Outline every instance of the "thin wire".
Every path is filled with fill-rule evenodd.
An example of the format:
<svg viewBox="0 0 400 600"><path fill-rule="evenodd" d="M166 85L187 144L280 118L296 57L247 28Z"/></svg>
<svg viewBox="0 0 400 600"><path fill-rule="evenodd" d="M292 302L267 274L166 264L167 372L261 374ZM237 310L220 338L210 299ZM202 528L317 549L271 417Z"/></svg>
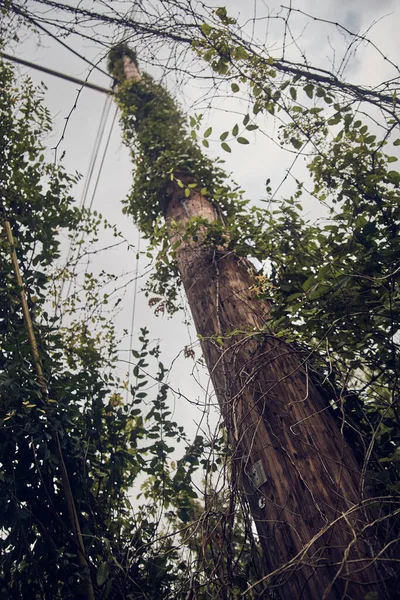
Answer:
<svg viewBox="0 0 400 600"><path fill-rule="evenodd" d="M99 149L104 133L106 121L108 117L110 106L110 99L108 96L104 103L99 123L93 148L83 189L79 205L79 209L83 209L85 205L91 181L96 160L98 155ZM71 258L73 251L72 249L73 245L73 241L71 240L67 256L67 265ZM61 288L61 295L64 287L64 281Z"/></svg>
<svg viewBox="0 0 400 600"><path fill-rule="evenodd" d="M134 283L134 296L133 300L131 321L130 334L130 341L129 345L130 351L132 351L133 343L133 338L135 321L136 309L137 291L139 270L139 266L140 248L141 238L140 229L138 229L137 253L136 258L135 280ZM128 360L127 386L126 395L126 402L130 401L129 400L130 390L131 366L131 360Z"/></svg>
<svg viewBox="0 0 400 600"><path fill-rule="evenodd" d="M107 94L108 96L114 93L111 89L107 89L101 86L80 79L39 65L34 63L8 54L4 52L0 51L0 57L12 62L31 68L70 82L77 84L83 88L84 87Z"/></svg>
<svg viewBox="0 0 400 600"><path fill-rule="evenodd" d="M111 136L112 135L118 112L118 108L116 106L111 125L107 138L103 153L94 187L91 199L89 206L89 210L91 210L97 190L99 182L102 172L106 155L109 147Z"/></svg>
<svg viewBox="0 0 400 600"><path fill-rule="evenodd" d="M109 131L103 152L95 183L91 199L89 206L89 211L91 210L94 202L102 172L105 160L110 143L111 138L116 120L119 108L115 107L115 111ZM91 262L91 256L88 256L86 265L85 270L85 275L88 271L88 269ZM72 286L72 281L70 283Z"/></svg>
<svg viewBox="0 0 400 600"><path fill-rule="evenodd" d="M111 106L111 98L107 97L104 104L95 140L89 164L87 175L85 179L85 183L80 202L79 206L80 210L84 208L87 200L88 191L92 180L94 169L97 159L101 144L104 134Z"/></svg>
<svg viewBox="0 0 400 600"><path fill-rule="evenodd" d="M111 106L111 98L107 97L104 104L90 160L84 187L79 205L80 210L84 208L87 201L88 193L92 180L94 171L105 130ZM100 177L100 174L104 164L105 156L109 145L111 134L115 121L117 110L115 111L110 131L107 139L95 185L95 188L91 198L89 210L92 208ZM68 264L72 257L74 241L71 240L67 256L66 264ZM70 294L72 285L72 277L68 284L68 288L66 296L68 298ZM61 283L60 298L61 300L63 292L65 281ZM75 275L76 264L73 267L73 275ZM82 240L83 234L81 235L80 241ZM80 244L78 242L78 249Z"/></svg>
<svg viewBox="0 0 400 600"><path fill-rule="evenodd" d="M62 40L50 31L28 14L15 5L11 5L11 10L21 16L35 25L35 26L43 31L58 43L65 47L69 51L103 74L107 76L108 78L113 79L111 75L97 65L92 62L72 48Z"/></svg>

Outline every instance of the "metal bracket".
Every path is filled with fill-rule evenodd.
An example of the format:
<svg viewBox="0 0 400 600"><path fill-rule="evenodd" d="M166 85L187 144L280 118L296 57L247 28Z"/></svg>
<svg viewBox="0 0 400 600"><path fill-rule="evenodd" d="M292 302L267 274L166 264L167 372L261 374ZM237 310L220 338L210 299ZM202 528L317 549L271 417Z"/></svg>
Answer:
<svg viewBox="0 0 400 600"><path fill-rule="evenodd" d="M248 471L248 475L253 484L256 489L260 488L268 479L265 473L264 467L262 462L263 461L259 460L252 465Z"/></svg>

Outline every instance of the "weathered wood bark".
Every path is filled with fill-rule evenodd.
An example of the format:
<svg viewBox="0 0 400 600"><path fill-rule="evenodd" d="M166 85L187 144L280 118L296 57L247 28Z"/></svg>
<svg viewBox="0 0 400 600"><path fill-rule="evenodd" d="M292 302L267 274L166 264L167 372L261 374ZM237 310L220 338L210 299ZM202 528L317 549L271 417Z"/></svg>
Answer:
<svg viewBox="0 0 400 600"><path fill-rule="evenodd" d="M273 580L282 598L293 600L350 598L360 600L376 588L376 575L369 543L362 539L361 531L366 523L359 490L360 472L354 456L346 444L329 407L307 376L306 368L296 350L266 330L270 305L256 297L253 276L248 262L223 249L205 245L184 236L185 224L191 217L199 216L212 221L218 217L209 202L196 191L187 199L182 189L171 183L166 214L172 241L181 240L177 255L179 269L197 331L201 335L203 352L233 448L233 460L239 463L245 489L269 568L273 571L287 565ZM223 337L223 346L215 339Z"/></svg>

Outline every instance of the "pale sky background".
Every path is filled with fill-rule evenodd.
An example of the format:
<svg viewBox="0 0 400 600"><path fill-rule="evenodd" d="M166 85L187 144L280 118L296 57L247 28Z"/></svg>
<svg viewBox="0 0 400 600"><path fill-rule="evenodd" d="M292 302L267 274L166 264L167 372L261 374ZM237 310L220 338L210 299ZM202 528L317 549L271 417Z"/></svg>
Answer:
<svg viewBox="0 0 400 600"><path fill-rule="evenodd" d="M276 125L271 118L258 121L263 131L246 134L252 143L246 147L232 142L232 154L224 154L217 141L221 133L236 124L237 116L229 111L247 112L246 105L230 94L213 100L213 109L206 111L209 102L202 99L209 85L208 81L195 79L178 86L171 75L163 79L188 113L205 112L204 129L211 125L214 130L211 140L210 156L223 156L226 161L226 169L244 189L248 198L257 201L265 195L265 180L270 177L273 191L279 186L293 157L278 148L263 132L276 137ZM138 349L137 334L140 327L148 326L151 339L160 340L162 361L168 366L172 364L169 380L172 387L194 402L204 403L210 389L206 374L199 375L192 359L184 358L182 352L184 346L196 341L196 333L185 322L188 316L181 312L171 318L155 317L140 289L140 279L134 303L134 281L126 288L115 323L119 332L125 328L130 330L133 304L135 308L133 347ZM397 63L399 55L400 3L395 0L292 0L291 6L317 17L338 22L353 31L363 33L370 29L367 35L383 53ZM134 246L138 244L138 233L130 218L123 215L121 201L130 190L132 168L128 150L121 141L121 131L117 121L111 132L110 143L92 206L120 229ZM79 171L84 177L74 192L76 199L80 200L106 96L84 88L71 117L58 153L65 152L64 164L69 172ZM331 25L313 21L301 14L292 11L290 23L297 44L313 64L330 69L340 64L348 39L344 33ZM84 79L88 73L87 65L44 34L39 40L32 32L21 32L20 44L11 44L5 51L44 66ZM282 34L282 21L265 19L269 15L277 15L281 9L280 2L226 0L220 4L226 6L229 14L239 19L251 34L252 23L247 20L256 16L255 36L267 44L272 56L281 54ZM21 74L29 73L35 83L43 81L47 87L46 103L53 117L54 131L47 141L50 157L52 148L58 141L66 119L76 100L77 85L29 69L17 67ZM356 54L350 55L345 74L347 80L361 84L376 84L399 74L370 45L363 43L354 48ZM122 282L132 279L137 266L134 252L122 247L101 254L91 263L90 268L96 271L103 269L122 276ZM174 418L185 427L189 435L195 435L202 413L182 396L171 394L170 399L174 409ZM96 61L104 54L104 48L91 41L72 36L64 41L89 59ZM92 191L98 173L104 145L110 130L115 108L112 104L91 187ZM313 220L323 213L314 201L305 202L305 211ZM88 78L93 82L109 88L109 79L95 71ZM293 188L293 180L289 176L278 192L277 197L288 195ZM121 344L121 359L129 360L129 335ZM294 172L300 178L305 172L305 162L300 159ZM293 44L288 50L287 58L299 59L298 49ZM148 261L144 256L139 263L139 275L145 271ZM159 68L143 67L157 78L162 74ZM101 2L87 2L88 7L101 12ZM97 248L107 245L111 239L106 235L96 244ZM39 12L44 8L31 0L26 5ZM103 26L116 41L120 39L109 26ZM217 420L215 408L210 421L212 428ZM127 367L121 364L121 376L125 374ZM200 376L202 387L194 379ZM89 190L88 203L93 195ZM196 346L196 357L201 354ZM105 61L100 65L105 69Z"/></svg>

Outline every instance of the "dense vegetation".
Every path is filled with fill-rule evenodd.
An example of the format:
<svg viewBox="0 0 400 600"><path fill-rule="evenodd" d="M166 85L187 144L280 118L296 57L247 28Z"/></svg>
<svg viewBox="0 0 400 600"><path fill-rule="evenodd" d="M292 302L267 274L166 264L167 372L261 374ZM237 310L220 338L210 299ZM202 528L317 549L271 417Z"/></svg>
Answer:
<svg viewBox="0 0 400 600"><path fill-rule="evenodd" d="M60 235L92 237L102 225L100 218L74 207L71 189L76 179L45 160L43 136L51 129L42 94L28 81L16 84L12 68L0 65L0 195L2 218L10 223L49 393L45 394L34 371L8 244L3 235L0 246L0 325L2 338L0 352L0 591L6 598L87 598L87 583L91 580L96 598L238 598L263 572L246 505L237 497L235 475L229 471L229 454L223 435L214 440L186 440L182 428L170 419L165 370L145 330L137 343L135 381L129 403L122 400L123 386L115 374L117 343L112 325L99 313L94 323L77 317L76 302L98 304L96 280L88 274L82 298L71 303L68 328L63 326L49 299L56 305L65 273L54 267L60 256ZM282 62L258 55L234 33L235 23L223 8L216 10L213 23L202 21L191 43L195 53L222 79L228 78L233 94L245 93L250 100L248 111L230 131L205 131L201 140L205 149L215 137L225 153L235 142L247 146L246 131L257 131L265 115L279 118L279 142L297 155L306 155L313 188L307 190L301 181L290 198L274 199L267 181L267 209L252 206L199 149L196 140L201 130L201 117L191 116L189 128L169 93L144 73L141 84L121 85L119 94L128 144L140 142L133 152L137 166L135 187L125 206L151 241L157 265L150 289L171 312L176 310L177 269L162 220L163 208L159 201L173 172L190 172L221 214L221 223L209 227L207 243L222 243L242 256L256 258L264 265L257 277L259 295L274 300L271 325L277 335L299 345L308 355L310 372L338 415L363 467L363 486L373 486L387 499L380 516L388 522L387 542L395 544L398 528L389 517L398 505L400 440L399 387L399 282L400 176L395 167L400 139L397 94L368 94L355 86L333 85L331 80L282 69ZM67 509L60 467L60 452L67 468L90 568L80 566ZM309 194L325 206L325 219L317 224L304 219L301 202ZM129 104L136 94L148 94L146 126L138 130ZM202 506L192 475L199 468L205 469L209 492ZM372 126L355 101L381 107L381 127ZM213 493L212 473L227 467L227 481L223 493ZM187 447L180 461L171 461L172 451L181 440ZM131 493L145 479L142 498L132 508ZM152 370L158 389L154 395L142 370ZM168 140L164 154L154 148L154 139ZM205 223L193 222L189 236ZM166 127L157 130L161 110ZM245 596L260 592L257 586Z"/></svg>

